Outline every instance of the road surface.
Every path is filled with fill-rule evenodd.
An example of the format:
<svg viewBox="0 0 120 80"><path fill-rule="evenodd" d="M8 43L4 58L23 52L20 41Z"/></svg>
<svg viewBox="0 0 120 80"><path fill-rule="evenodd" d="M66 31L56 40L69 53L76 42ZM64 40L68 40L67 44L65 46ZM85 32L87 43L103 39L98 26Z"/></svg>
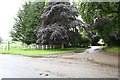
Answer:
<svg viewBox="0 0 120 80"><path fill-rule="evenodd" d="M50 58L44 57L31 57L18 55L0 54L0 78L118 78L118 69L117 67L113 67L104 65L96 64L98 63L93 63L89 61L82 59L67 58L61 57L61 55L58 57L48 57ZM70 55L75 55L73 54L72 54Z"/></svg>

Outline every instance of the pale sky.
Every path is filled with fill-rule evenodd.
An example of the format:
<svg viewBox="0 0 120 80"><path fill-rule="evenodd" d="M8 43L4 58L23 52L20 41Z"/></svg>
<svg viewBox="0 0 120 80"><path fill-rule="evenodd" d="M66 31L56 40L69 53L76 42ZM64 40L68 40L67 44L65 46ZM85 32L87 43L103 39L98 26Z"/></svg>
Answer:
<svg viewBox="0 0 120 80"><path fill-rule="evenodd" d="M0 37L2 37L2 39L7 40L11 39L10 38L9 36L11 35L9 33L13 26L15 20L14 19L16 16L17 12L18 12L20 7L21 7L24 2L23 0L1 0L0 3Z"/></svg>
<svg viewBox="0 0 120 80"><path fill-rule="evenodd" d="M15 21L14 18L16 17L17 13L22 6L22 3L23 5L26 0L1 0L0 3L0 38L1 36L3 40L10 40L11 39L10 36L10 32L13 26Z"/></svg>

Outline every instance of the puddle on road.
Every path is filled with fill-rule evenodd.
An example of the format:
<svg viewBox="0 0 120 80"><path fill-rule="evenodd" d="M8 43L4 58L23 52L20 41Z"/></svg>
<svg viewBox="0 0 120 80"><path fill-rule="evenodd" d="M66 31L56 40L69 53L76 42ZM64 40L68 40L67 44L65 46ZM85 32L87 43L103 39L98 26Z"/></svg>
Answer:
<svg viewBox="0 0 120 80"><path fill-rule="evenodd" d="M27 56L25 57L37 58L46 58L48 57L42 56Z"/></svg>
<svg viewBox="0 0 120 80"><path fill-rule="evenodd" d="M63 59L67 59L74 60L80 60L82 58L70 57L63 57Z"/></svg>
<svg viewBox="0 0 120 80"><path fill-rule="evenodd" d="M30 55L32 56L27 56L25 57L37 58L57 58L59 56L48 56L50 55L43 56L34 56Z"/></svg>

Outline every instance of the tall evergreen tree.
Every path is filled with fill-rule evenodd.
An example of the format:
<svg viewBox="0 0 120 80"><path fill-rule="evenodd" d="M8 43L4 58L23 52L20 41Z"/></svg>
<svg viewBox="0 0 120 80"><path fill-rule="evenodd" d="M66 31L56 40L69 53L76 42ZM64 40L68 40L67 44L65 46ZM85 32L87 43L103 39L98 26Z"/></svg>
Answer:
<svg viewBox="0 0 120 80"><path fill-rule="evenodd" d="M0 44L2 42L2 38L0 36Z"/></svg>
<svg viewBox="0 0 120 80"><path fill-rule="evenodd" d="M41 24L41 20L40 17L43 11L45 6L45 2L26 2L23 6L21 10L20 9L17 15L17 18L15 18L16 22L15 23L12 31L11 32L11 36L13 39L14 40L20 41L27 44L28 45L29 45L36 42L37 38L36 39L35 29Z"/></svg>

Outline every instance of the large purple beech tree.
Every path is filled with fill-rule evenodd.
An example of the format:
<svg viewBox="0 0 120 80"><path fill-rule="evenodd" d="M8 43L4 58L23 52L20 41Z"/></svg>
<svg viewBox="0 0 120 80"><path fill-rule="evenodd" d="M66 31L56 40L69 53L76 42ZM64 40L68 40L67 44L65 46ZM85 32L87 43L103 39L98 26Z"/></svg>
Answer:
<svg viewBox="0 0 120 80"><path fill-rule="evenodd" d="M74 45L80 45L80 41L82 37L81 36L78 31L77 26L81 26L84 24L79 20L75 18L78 16L78 11L76 7L70 4L70 2L49 2L48 6L44 11L41 17L42 21L42 25L37 30L37 36L38 40L37 41L36 40L37 44L42 45L50 45L52 49L54 44L56 47L60 47L60 45L63 50L65 44Z"/></svg>

